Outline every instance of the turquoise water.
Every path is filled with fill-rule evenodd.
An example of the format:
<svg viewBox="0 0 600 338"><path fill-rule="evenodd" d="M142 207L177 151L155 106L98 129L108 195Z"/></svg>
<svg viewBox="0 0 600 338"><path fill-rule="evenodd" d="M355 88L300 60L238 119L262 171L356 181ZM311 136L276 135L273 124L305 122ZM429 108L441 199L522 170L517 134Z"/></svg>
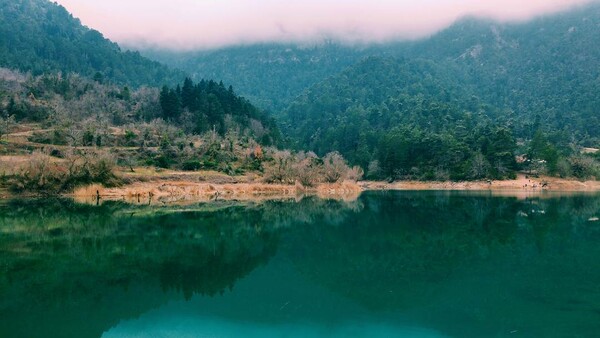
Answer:
<svg viewBox="0 0 600 338"><path fill-rule="evenodd" d="M91 207L66 200L0 201L0 337L598 337L600 333L600 220L600 195L544 195L536 198L494 197L479 193L417 192L370 192L351 202L306 198L299 201L276 201L252 204L227 202L172 207L132 206L113 202Z"/></svg>

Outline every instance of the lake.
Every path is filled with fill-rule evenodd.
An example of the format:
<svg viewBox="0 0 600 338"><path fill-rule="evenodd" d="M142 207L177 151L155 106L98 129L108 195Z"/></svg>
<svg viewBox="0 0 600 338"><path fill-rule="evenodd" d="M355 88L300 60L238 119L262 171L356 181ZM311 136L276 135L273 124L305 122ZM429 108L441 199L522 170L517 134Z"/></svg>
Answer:
<svg viewBox="0 0 600 338"><path fill-rule="evenodd" d="M353 202L313 198L255 203L223 201L177 206L152 206L107 202L97 206L53 199L0 201L0 337L529 337L599 337L600 328L600 194L575 195L546 194L527 198L491 196L487 193L449 192L366 192Z"/></svg>

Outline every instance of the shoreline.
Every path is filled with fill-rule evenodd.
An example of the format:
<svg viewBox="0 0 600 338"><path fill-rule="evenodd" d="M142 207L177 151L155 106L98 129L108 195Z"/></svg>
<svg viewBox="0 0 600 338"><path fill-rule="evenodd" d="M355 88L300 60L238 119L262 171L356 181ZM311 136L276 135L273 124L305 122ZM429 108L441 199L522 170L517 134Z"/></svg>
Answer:
<svg viewBox="0 0 600 338"><path fill-rule="evenodd" d="M257 182L247 183L214 183L183 181L171 181L160 180L149 182L137 182L120 187L110 188L105 188L100 185L93 185L76 189L73 193L64 195L85 203L98 203L98 198L102 201L122 201L135 204L175 204L229 200L242 201L254 201L258 202L267 200L298 199L307 196L316 196L320 198L352 201L357 199L363 191L357 183L347 182L328 184L322 184L315 187L307 188L297 185L269 184Z"/></svg>
<svg viewBox="0 0 600 338"><path fill-rule="evenodd" d="M161 180L146 182L138 182L115 188L105 188L95 185L78 189L69 196L78 200L82 199L88 201L99 195L102 200L119 200L131 203L181 203L208 202L218 200L257 201L288 199L298 199L307 196L316 196L320 198L350 201L356 200L364 191L462 191L479 192L496 196L510 196L520 198L525 198L556 193L567 193L600 192L600 181L580 181L550 177L529 178L524 175L519 175L515 180L507 180L457 182L447 181L443 182L399 181L390 183L377 181L344 182L329 184L324 183L315 187L307 188L297 185L269 184L258 182L219 183L197 182L182 180Z"/></svg>
<svg viewBox="0 0 600 338"><path fill-rule="evenodd" d="M593 192L600 191L600 181L582 181L552 177L548 177L530 178L525 175L520 174L516 179L508 180L465 181L456 182L452 181L434 182L436 181L398 181L390 183L377 181L364 181L359 183L362 189L367 190L426 190L471 191L505 191L538 193L541 192Z"/></svg>
<svg viewBox="0 0 600 338"><path fill-rule="evenodd" d="M320 198L351 201L357 199L363 191L468 191L488 193L497 196L529 197L549 193L563 193L600 192L600 181L581 181L548 177L531 178L520 174L517 179L509 180L477 181L454 182L450 181L439 182L429 181L398 181L389 183L380 181L363 181L355 182L347 181L329 184L324 183L314 187L307 188L300 185L269 184L260 182L200 182L183 178L164 178L145 181L137 181L119 187L107 188L97 184L77 188L74 192L58 196L71 198L84 203L98 202L98 197L103 201L121 201L138 204L147 203L160 203L164 204L192 202L206 202L218 200L257 201L283 199L297 199L306 196L316 196ZM37 197L34 195L14 195L5 190L0 190L0 199Z"/></svg>

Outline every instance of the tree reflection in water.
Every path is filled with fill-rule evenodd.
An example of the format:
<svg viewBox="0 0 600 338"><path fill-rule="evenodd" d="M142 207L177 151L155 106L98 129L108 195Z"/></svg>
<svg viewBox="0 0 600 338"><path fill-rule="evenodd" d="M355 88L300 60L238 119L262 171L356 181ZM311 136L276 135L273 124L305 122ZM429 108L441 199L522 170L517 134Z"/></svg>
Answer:
<svg viewBox="0 0 600 338"><path fill-rule="evenodd" d="M297 201L270 201L258 203L216 202L180 207L155 207L108 203L98 206L79 205L67 200L0 202L0 336L46 337L50 331L53 336L95 337L125 319L134 318L171 300L200 296L215 297L235 288L237 282L276 256L281 256L307 279L376 313L396 312L452 335L465 336L504 334L503 328L516 327L540 334L567 332L576 325L584 334L600 328L597 319L600 301L600 223L589 220L600 214L600 199L597 195L523 199L444 192L375 192L365 194L356 201L348 202L308 198ZM538 328L545 322L562 323L545 331ZM254 320L252 311L243 312L248 320Z"/></svg>

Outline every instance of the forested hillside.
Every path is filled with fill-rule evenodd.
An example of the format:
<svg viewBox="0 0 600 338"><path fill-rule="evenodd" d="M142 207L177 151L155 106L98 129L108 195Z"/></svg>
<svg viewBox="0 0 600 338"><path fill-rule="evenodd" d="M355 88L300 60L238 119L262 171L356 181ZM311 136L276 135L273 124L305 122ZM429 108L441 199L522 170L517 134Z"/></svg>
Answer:
<svg viewBox="0 0 600 338"><path fill-rule="evenodd" d="M322 180L323 164L345 163L340 153L353 165L360 165L372 179L421 179L452 180L513 177L518 170L584 178L600 175L600 169L593 156L579 156L584 148L600 148L600 49L596 41L600 18L600 4L596 3L575 10L522 23L503 23L466 18L426 40L365 46L343 46L332 42L303 46L272 44L232 47L221 50L183 53L147 51L147 55L187 70L191 75L183 81L183 74L140 56L137 52L125 52L96 31L84 27L61 6L44 0L0 0L0 65L19 70L0 69L0 135L11 130L9 123L34 123L48 130L29 136L30 143L77 146L140 146L145 152L133 158L139 163L181 169L216 169L227 172L235 172L229 161L239 161L239 170L264 170L262 148L250 158L254 145L287 145L298 152L271 152L273 182L292 182L299 173L319 172L305 182ZM230 84L236 87L245 98L234 92ZM146 146L159 149L148 152Z"/></svg>
<svg viewBox="0 0 600 338"><path fill-rule="evenodd" d="M373 58L367 59L311 87L293 101L284 114L283 127L294 147L311 149L319 153L337 150L352 161L366 167L370 162L373 176L381 175L394 178L437 178L467 179L480 176L502 177L518 168L530 169L539 164L550 173L566 175L583 160L573 158L584 147L598 148L600 141L600 49L595 42L600 24L600 5L591 5L582 10L536 20L527 24L502 24L472 19L463 20L431 39L406 45L397 55L405 55L397 58ZM510 159L512 155L525 155L520 166Z"/></svg>
<svg viewBox="0 0 600 338"><path fill-rule="evenodd" d="M364 57L379 53L375 47L367 48L354 48L331 42L305 46L270 44L232 47L211 51L189 52L184 53L150 50L142 50L142 54L159 61L184 70L192 75L193 79L198 80L205 78L217 79L233 85L246 97L258 106L269 110L276 114L280 113L291 101L305 89L359 61Z"/></svg>
<svg viewBox="0 0 600 338"><path fill-rule="evenodd" d="M143 57L137 52L122 51L118 45L104 38L100 32L84 26L61 6L46 0L0 0L0 67L4 67L32 73L38 75L49 72L77 73L86 76L136 87L144 85L151 86L160 86L166 83L172 84L184 79L183 73L171 70L167 67Z"/></svg>
<svg viewBox="0 0 600 338"><path fill-rule="evenodd" d="M253 181L257 175L265 182L291 184L297 181L307 188L324 182L333 183L351 177L356 180L362 176L362 168L349 168L338 152L320 158L311 152L293 152L277 149L282 138L274 119L221 81L200 79L195 83L188 77L182 82L176 80L182 73L170 71L166 66L147 60L136 53L122 52L117 45L103 38L100 33L83 26L62 7L43 0L22 0L11 2L1 0L0 67L0 90L0 190L7 189L15 192L50 193L69 191L80 185L99 183L109 186L126 182L130 179L115 173L126 168L128 177L139 178L137 171L168 170L192 172L207 172L219 182L238 180L227 175L243 176L244 180ZM206 179L201 173L188 177L178 173L180 178Z"/></svg>
<svg viewBox="0 0 600 338"><path fill-rule="evenodd" d="M211 80L202 80L195 85L191 79L186 78L182 86L178 86L174 89L163 86L160 95L160 103L162 110L162 116L165 120L182 125L185 130L198 134L213 130L221 135L233 131L244 133L247 131L263 144L269 145L278 143L280 139L279 131L274 120L244 98L237 96L230 85L227 89L222 82L218 83Z"/></svg>
<svg viewBox="0 0 600 338"><path fill-rule="evenodd" d="M583 146L598 147L597 130L588 132L576 126L596 123L597 110L563 111L562 115L544 115L544 111L536 112L521 106L491 104L479 78L464 72L462 67L454 62L371 57L312 87L297 98L285 112L282 122L283 130L293 148L314 150L319 154L337 150L352 163L368 168L368 176L374 178L457 180L487 177L502 178L513 176L516 169L522 169L566 176L579 171L581 178L597 172L598 164L578 155ZM515 155L522 155L520 165L515 160ZM547 99L540 97L540 103Z"/></svg>
<svg viewBox="0 0 600 338"><path fill-rule="evenodd" d="M568 12L538 19L524 24L500 24L483 20L469 19L458 23L428 40L416 43L407 48L402 54L410 58L424 57L439 62L449 62L461 68L471 79L464 85L470 85L478 96L494 107L511 109L520 122L514 126L520 136L532 138L534 130L526 126L538 120L547 130L561 133L583 144L597 146L600 140L600 51L598 36L600 25L600 4L596 3Z"/></svg>
<svg viewBox="0 0 600 338"><path fill-rule="evenodd" d="M286 112L286 121L284 129L297 148L307 147L321 153L337 150L351 161L369 169L369 174L374 177L416 178L425 179L463 179L489 177L509 177L516 167L513 154L516 149L516 141L511 129L512 120L501 115L495 108L485 104L472 94L467 87L460 86L462 73L451 65L440 65L430 61L419 60L415 61L372 57L313 87L298 98Z"/></svg>
<svg viewBox="0 0 600 338"><path fill-rule="evenodd" d="M535 129L530 126L539 124L559 138L572 138L576 143L595 147L599 144L600 120L598 111L600 96L600 47L597 41L600 22L600 3L593 3L566 12L547 16L525 23L499 23L479 18L466 18L430 38L408 43L396 43L358 47L338 45L332 42L305 48L283 45L244 46L207 52L163 55L160 59L178 66L198 76L219 79L240 88L240 92L261 106L271 108L276 116L305 90L369 56L392 57L429 60L443 67L458 68L460 75L444 86L464 86L481 100L496 109L511 114L518 122L513 127L516 135L532 139Z"/></svg>

